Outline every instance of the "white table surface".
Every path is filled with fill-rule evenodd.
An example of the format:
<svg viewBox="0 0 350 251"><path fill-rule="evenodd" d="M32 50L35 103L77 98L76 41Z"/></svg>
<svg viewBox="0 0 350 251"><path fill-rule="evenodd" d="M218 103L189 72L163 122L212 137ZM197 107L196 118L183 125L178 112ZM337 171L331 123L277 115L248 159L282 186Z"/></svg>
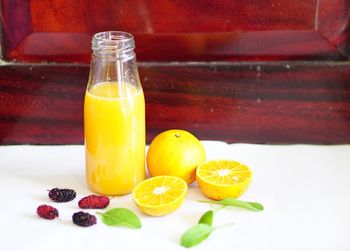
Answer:
<svg viewBox="0 0 350 251"><path fill-rule="evenodd" d="M241 199L261 202L265 207L265 211L257 213L235 208L228 208L218 212L214 220L214 226L234 222L234 226L218 229L205 242L190 250L264 250L268 251L281 250L329 250L346 251L350 250L350 146L315 146L305 145L281 146L238 144L229 145L223 142L203 141L207 152L207 159L230 158L246 164L251 167L254 175L251 185ZM205 199L196 184L191 185L186 199L182 207L173 213L163 217L152 217L144 215L137 209L130 195L118 197L112 200L109 207L126 207L135 211L141 219L143 226L138 230L106 226L99 221L95 226L87 228L78 227L71 222L71 215L78 210L77 199L90 194L85 182L84 163L84 146L0 146L0 208L1 212L0 229L0 250L75 250L187 250L179 245L179 238L183 232L197 222L202 213L210 209L209 205L195 202L199 199ZM47 196L47 190L54 187L67 187L75 189L78 195L74 201L66 203L53 203ZM60 211L60 219L51 221L39 218L36 214L37 206L45 203L55 206Z"/></svg>

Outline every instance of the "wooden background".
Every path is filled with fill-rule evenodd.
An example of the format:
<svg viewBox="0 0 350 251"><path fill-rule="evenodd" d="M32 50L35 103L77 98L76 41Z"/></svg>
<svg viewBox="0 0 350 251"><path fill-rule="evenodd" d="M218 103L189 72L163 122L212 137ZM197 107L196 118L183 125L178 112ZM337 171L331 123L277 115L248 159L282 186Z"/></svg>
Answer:
<svg viewBox="0 0 350 251"><path fill-rule="evenodd" d="M131 0L127 1L104 1L80 0L75 1L61 0L0 0L1 16L0 109L0 144L72 144L83 143L83 99L89 68L91 34L106 30L123 30L131 32L135 35L140 74L146 97L147 137L148 142L159 132L172 128L182 128L190 131L201 139L212 139L230 142L272 143L307 143L330 144L350 143L350 101L349 24L350 6L347 0L289 0L244 1L234 0L211 1L207 0L189 1L172 0L154 1Z"/></svg>

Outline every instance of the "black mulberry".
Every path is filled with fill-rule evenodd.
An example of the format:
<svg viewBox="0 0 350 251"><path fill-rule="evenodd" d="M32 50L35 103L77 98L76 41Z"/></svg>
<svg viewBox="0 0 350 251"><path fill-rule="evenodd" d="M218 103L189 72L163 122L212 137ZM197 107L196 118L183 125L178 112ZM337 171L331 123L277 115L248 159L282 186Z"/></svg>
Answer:
<svg viewBox="0 0 350 251"><path fill-rule="evenodd" d="M75 223L77 225L84 227L92 226L92 225L96 224L96 218L95 216L85 212L81 211L74 213L72 217L73 223Z"/></svg>
<svg viewBox="0 0 350 251"><path fill-rule="evenodd" d="M54 188L50 190L48 195L53 201L58 202L67 202L73 200L76 196L76 192L72 189L64 189Z"/></svg>

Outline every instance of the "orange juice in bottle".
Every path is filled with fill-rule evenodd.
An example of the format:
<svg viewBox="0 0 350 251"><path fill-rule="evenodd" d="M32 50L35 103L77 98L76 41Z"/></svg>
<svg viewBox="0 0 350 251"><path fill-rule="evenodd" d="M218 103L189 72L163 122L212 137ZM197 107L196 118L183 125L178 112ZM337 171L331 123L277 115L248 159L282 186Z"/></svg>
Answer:
<svg viewBox="0 0 350 251"><path fill-rule="evenodd" d="M134 40L131 34L124 32L102 32L94 35L92 45L93 50L89 81L85 95L84 108L84 125L87 181L90 188L93 192L109 195L118 195L130 193L136 184L145 179L145 104L143 92L138 73L134 50Z"/></svg>

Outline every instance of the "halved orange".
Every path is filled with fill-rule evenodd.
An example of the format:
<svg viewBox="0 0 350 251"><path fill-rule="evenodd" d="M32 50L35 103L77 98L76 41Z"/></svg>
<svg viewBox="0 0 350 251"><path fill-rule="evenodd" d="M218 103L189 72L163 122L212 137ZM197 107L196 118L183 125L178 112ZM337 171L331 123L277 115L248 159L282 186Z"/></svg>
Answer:
<svg viewBox="0 0 350 251"><path fill-rule="evenodd" d="M152 178L145 180L138 184L134 189L132 193L133 198L136 204L141 211L146 214L154 216L160 216L168 214L174 211L181 206L187 193L188 187L187 183L183 179L173 176L157 176Z"/></svg>
<svg viewBox="0 0 350 251"><path fill-rule="evenodd" d="M236 198L243 194L246 190L251 182L252 176L252 172L247 166L240 163L236 161L230 160L212 160L203 163L197 167L196 174L196 178L199 186L203 193L208 197L213 199L218 200L228 197Z"/></svg>

